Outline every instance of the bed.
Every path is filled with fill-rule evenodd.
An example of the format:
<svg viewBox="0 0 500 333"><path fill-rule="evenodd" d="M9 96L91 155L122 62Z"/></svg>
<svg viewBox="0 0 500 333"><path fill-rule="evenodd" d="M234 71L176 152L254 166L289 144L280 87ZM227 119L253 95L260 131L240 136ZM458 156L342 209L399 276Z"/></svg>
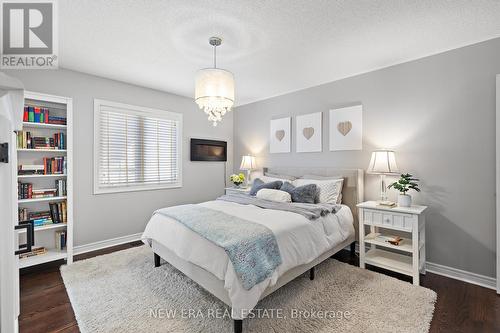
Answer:
<svg viewBox="0 0 500 333"><path fill-rule="evenodd" d="M264 174L281 174L299 177L309 174L321 176L345 178L342 193L342 204L336 213L322 216L312 223L303 216L295 213L272 209L265 209L254 206L219 200L211 201L196 205L234 216L235 222L240 218L264 224L274 233L283 261L269 277L248 289L243 287L225 250L196 233L174 219L160 214L154 214L148 223L143 235L143 241L153 249L156 268L160 265L160 258L162 258L230 307L236 333L242 332L242 321L255 306L257 302L297 277L309 271L311 279L314 279L314 267L349 245L353 251L357 233L357 213L356 204L363 201L363 171L358 169L308 168L263 168Z"/></svg>

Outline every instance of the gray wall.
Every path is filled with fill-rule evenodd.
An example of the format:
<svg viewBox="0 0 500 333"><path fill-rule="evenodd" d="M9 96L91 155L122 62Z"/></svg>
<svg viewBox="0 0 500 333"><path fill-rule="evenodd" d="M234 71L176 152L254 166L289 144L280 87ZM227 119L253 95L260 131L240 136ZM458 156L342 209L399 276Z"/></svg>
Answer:
<svg viewBox="0 0 500 333"><path fill-rule="evenodd" d="M142 232L153 211L158 208L178 204L206 201L222 194L224 186L224 164L220 162L189 162L189 141L191 137L219 139L228 141L228 151L232 152L233 123L232 114L227 115L223 122L215 128L206 119L205 115L196 105L192 99L67 70L27 70L23 71L7 71L8 74L18 78L24 83L27 90L69 97L73 97L74 117L74 225L75 246L127 235ZM183 113L183 188L174 189L93 195L93 98L97 98ZM232 154L229 158L228 171L232 168Z"/></svg>
<svg viewBox="0 0 500 333"><path fill-rule="evenodd" d="M500 38L490 41L353 77L239 107L234 114L234 164L236 169L243 154L256 154L258 166L321 166L367 168L372 149L384 147L394 148L397 152L397 161L402 171L412 173L421 178L422 193L414 196L415 202L429 206L427 222L427 247L428 261L488 276L495 277L495 74L500 72ZM292 141L292 154L269 154L269 123L271 119L315 112L323 111L323 153L294 153L296 142ZM328 109L351 105L357 103L363 103L363 151L330 152L328 145ZM366 175L365 199L377 199L379 192L377 176ZM390 191L392 198L396 197L395 191ZM295 122L293 118L292 123L293 137Z"/></svg>

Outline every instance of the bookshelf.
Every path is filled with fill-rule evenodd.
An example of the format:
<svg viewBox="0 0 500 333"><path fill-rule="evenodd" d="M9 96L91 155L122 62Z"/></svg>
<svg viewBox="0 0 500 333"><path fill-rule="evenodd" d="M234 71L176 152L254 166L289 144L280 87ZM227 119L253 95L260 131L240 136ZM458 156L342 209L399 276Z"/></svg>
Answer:
<svg viewBox="0 0 500 333"><path fill-rule="evenodd" d="M64 224L51 224L53 225L49 225L43 226L35 227L35 231L41 231L55 229L62 229L66 228L66 225ZM25 233L26 233L26 229L25 231L24 229L19 231L20 234Z"/></svg>
<svg viewBox="0 0 500 333"><path fill-rule="evenodd" d="M52 223L35 226L35 247L45 247L46 253L19 259L19 269L57 260L65 259L68 264L72 263L73 257L73 149L72 117L72 98L56 96L32 92L25 92L25 107L37 108L47 110L43 117L47 117L48 121L36 118L37 122L32 118L23 122L23 134L18 135L17 163L18 183L30 184L30 191L45 191L49 192L55 189L57 193L43 193L41 197L26 197L26 191L17 201L17 209L25 209L28 213L45 212L50 212L50 220L54 221L54 216L64 217L67 223ZM27 166L45 166L41 174L19 174L20 165ZM57 149L36 145L36 149L25 146L26 142L33 143L40 138L46 138L48 146L53 146L55 141ZM61 231L66 232L66 247L61 250L56 247L56 238ZM26 242L26 230L18 231L19 245ZM65 193L61 193L56 181L65 180ZM50 209L56 207L59 215L54 215ZM66 124L60 122L62 118L66 118ZM64 139L64 144L61 144L61 135ZM29 137L24 136L28 131ZM19 220L18 215L15 222Z"/></svg>
<svg viewBox="0 0 500 333"><path fill-rule="evenodd" d="M17 151L20 152L40 153L48 153L46 152L55 153L64 153L68 151L65 149L30 149L18 148Z"/></svg>
<svg viewBox="0 0 500 333"><path fill-rule="evenodd" d="M68 176L65 174L50 174L48 175L18 175L18 179L22 179L37 178L42 178L40 179L47 178L65 178Z"/></svg>
<svg viewBox="0 0 500 333"><path fill-rule="evenodd" d="M66 259L68 263L72 263L70 261L70 256L68 255L68 251L60 251L53 248L52 249L48 249L47 253L31 257L26 258L19 261L19 268L24 268L45 263L62 259Z"/></svg>
<svg viewBox="0 0 500 333"><path fill-rule="evenodd" d="M50 124L44 123L37 123L23 122L23 127L26 128L42 128L61 129L66 129L67 127L67 125Z"/></svg>
<svg viewBox="0 0 500 333"><path fill-rule="evenodd" d="M52 197L42 198L22 199L18 199L18 203L22 203L39 202L54 201L67 200L67 196L56 196Z"/></svg>

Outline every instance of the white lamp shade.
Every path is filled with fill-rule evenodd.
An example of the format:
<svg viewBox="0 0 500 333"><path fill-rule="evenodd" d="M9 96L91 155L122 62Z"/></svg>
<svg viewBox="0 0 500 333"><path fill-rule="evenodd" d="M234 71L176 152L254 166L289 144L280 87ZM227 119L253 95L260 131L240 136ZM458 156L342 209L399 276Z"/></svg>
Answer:
<svg viewBox="0 0 500 333"><path fill-rule="evenodd" d="M373 174L397 174L399 171L396 162L395 155L394 151L390 150L378 150L373 152L372 153L370 163L367 172Z"/></svg>
<svg viewBox="0 0 500 333"><path fill-rule="evenodd" d="M209 106L214 109L221 108L226 108L228 109L232 107L234 103L234 95L235 87L233 73L222 69L211 68L199 70L197 73L195 81L195 100L201 109Z"/></svg>
<svg viewBox="0 0 500 333"><path fill-rule="evenodd" d="M247 156L242 156L242 162L241 160L240 170L252 170L256 168L256 161L254 156L246 155Z"/></svg>

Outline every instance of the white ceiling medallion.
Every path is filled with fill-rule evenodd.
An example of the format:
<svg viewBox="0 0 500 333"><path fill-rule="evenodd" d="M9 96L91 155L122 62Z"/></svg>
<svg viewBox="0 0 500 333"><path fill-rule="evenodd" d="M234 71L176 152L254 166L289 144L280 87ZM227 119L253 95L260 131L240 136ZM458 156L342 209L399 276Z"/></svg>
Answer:
<svg viewBox="0 0 500 333"><path fill-rule="evenodd" d="M234 78L232 73L226 70L217 68L216 65L216 47L221 45L223 39L216 37L211 37L209 40L210 45L214 46L214 68L200 69L197 73L195 81L195 101L198 105L208 116L208 120L213 122L213 126L217 126L218 122L222 121L222 117L228 112L229 112L234 104Z"/></svg>

